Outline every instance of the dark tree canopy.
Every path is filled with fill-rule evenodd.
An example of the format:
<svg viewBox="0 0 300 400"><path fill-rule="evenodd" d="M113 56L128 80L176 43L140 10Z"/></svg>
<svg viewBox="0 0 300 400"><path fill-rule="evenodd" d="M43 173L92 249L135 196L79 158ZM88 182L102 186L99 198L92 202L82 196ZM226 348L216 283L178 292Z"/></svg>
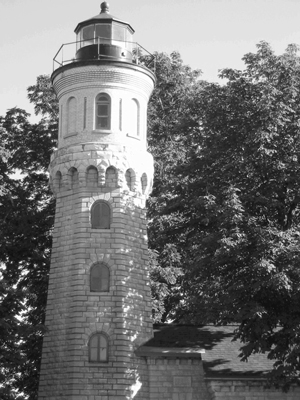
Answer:
<svg viewBox="0 0 300 400"><path fill-rule="evenodd" d="M174 52L169 56L163 53L155 53L156 61L156 76L157 80L155 89L150 100L148 111L148 142L149 152L154 156L155 166L154 187L148 202L148 228L153 304L153 315L154 321L164 321L173 317L174 312L182 300L181 277L183 273L181 254L174 245L173 232L177 223L176 218L170 219L163 211L173 194L169 182L174 180L174 167L185 158L186 150L182 145L182 131L181 126L183 116L189 112L188 102L193 100L198 80L201 74L200 70L193 70L182 61L178 52Z"/></svg>
<svg viewBox="0 0 300 400"><path fill-rule="evenodd" d="M38 375L41 352L47 290L49 263L54 210L54 201L49 190L47 171L48 163L56 142L57 124L55 119L47 117L37 124L30 124L27 113L23 110L15 108L8 111L5 117L0 119L0 152L1 156L0 167L1 171L0 214L0 344L1 351L0 388L0 397L4 400L27 397L33 400L37 398Z"/></svg>
<svg viewBox="0 0 300 400"><path fill-rule="evenodd" d="M181 287L185 300L177 315L179 321L191 321L195 323L211 322L221 324L234 322L239 324L237 335L245 344L242 350L243 359L257 352L265 352L275 361L274 382L287 386L294 382L299 382L300 360L300 290L300 228L299 224L300 198L300 166L299 162L300 146L300 66L297 47L292 44L282 56L276 56L267 43L261 42L255 54L247 54L244 58L246 68L242 71L227 69L220 72L225 81L224 85L199 83L197 93L187 106L189 111L182 120L181 146L186 149L184 158L172 166L173 179L169 185L171 196L161 213L162 217L172 221L172 242L184 262L184 276ZM165 226L163 231L169 239L168 231L169 227Z"/></svg>

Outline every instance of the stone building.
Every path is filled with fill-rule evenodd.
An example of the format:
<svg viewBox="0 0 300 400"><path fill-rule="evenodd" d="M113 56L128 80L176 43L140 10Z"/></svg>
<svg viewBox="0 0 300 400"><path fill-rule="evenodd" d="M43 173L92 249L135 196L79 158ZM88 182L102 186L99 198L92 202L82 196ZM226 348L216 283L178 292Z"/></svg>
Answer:
<svg viewBox="0 0 300 400"><path fill-rule="evenodd" d="M77 25L75 47L63 46L54 60L56 66L52 76L52 82L59 101L59 128L58 147L52 156L50 164L50 183L56 198L56 211L46 316L47 333L44 338L39 390L39 400L156 400L160 399L179 400L204 400L223 399L243 400L300 399L300 392L291 391L288 396L265 390L262 383L264 368L256 367L256 371L240 371L231 360L236 356L236 351L227 340L232 333L212 327L159 326L154 329L151 320L151 301L148 272L145 202L151 189L153 174L153 159L146 149L147 104L155 83L155 75L139 59L139 49L133 42L133 28L109 13L108 4L103 2L100 14ZM182 335L190 342L181 341Z"/></svg>

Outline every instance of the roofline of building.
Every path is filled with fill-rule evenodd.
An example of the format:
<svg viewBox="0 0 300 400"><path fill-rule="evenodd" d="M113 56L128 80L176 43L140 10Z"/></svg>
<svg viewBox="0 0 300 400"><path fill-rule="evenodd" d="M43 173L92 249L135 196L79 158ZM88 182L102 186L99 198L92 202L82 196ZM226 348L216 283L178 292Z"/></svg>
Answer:
<svg viewBox="0 0 300 400"><path fill-rule="evenodd" d="M80 29L86 26L90 26L89 25L98 23L99 24L116 22L126 26L130 29L132 34L136 33L135 32L135 31L130 24L121 20L110 15L110 17L104 18L97 18L97 16L93 17L90 19L83 21L79 23L78 24L74 30L75 33L77 34Z"/></svg>
<svg viewBox="0 0 300 400"><path fill-rule="evenodd" d="M140 346L135 352L137 356L141 356L153 358L197 358L202 359L202 355L206 350L198 348L180 347L162 347Z"/></svg>

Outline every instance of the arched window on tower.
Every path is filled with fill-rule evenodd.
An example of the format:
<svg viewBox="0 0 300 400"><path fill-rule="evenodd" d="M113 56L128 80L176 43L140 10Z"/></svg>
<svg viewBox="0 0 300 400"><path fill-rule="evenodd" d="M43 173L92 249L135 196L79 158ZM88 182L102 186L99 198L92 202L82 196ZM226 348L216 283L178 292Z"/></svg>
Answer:
<svg viewBox="0 0 300 400"><path fill-rule="evenodd" d="M53 180L53 185L55 190L58 191L60 190L62 183L62 175L60 171L57 171Z"/></svg>
<svg viewBox="0 0 300 400"><path fill-rule="evenodd" d="M91 225L93 229L110 229L110 224L111 214L110 207L106 202L102 201L96 201L92 207L91 212Z"/></svg>
<svg viewBox="0 0 300 400"><path fill-rule="evenodd" d="M106 169L105 178L105 185L108 187L113 188L117 187L118 177L116 168L112 166L111 166Z"/></svg>
<svg viewBox="0 0 300 400"><path fill-rule="evenodd" d="M86 173L86 178L87 186L92 186L97 187L98 181L98 172L97 168L93 166L89 166Z"/></svg>
<svg viewBox="0 0 300 400"><path fill-rule="evenodd" d="M100 93L96 98L95 113L95 128L101 130L109 130L111 125L111 101L110 96L104 93Z"/></svg>
<svg viewBox="0 0 300 400"><path fill-rule="evenodd" d="M89 361L92 362L108 362L108 341L107 336L101 333L96 333L90 338L89 343Z"/></svg>
<svg viewBox="0 0 300 400"><path fill-rule="evenodd" d="M68 172L69 187L73 189L74 188L78 186L79 182L79 176L78 171L75 167L71 167Z"/></svg>
<svg viewBox="0 0 300 400"><path fill-rule="evenodd" d="M92 266L90 272L90 291L93 292L109 292L110 280L110 274L109 267L103 263L97 263Z"/></svg>
<svg viewBox="0 0 300 400"><path fill-rule="evenodd" d="M134 172L131 168L127 170L125 174L125 178L127 186L130 191L134 191L135 187L135 174Z"/></svg>
<svg viewBox="0 0 300 400"><path fill-rule="evenodd" d="M148 181L146 173L143 173L141 177L141 182L142 194L146 194L145 193L147 186Z"/></svg>

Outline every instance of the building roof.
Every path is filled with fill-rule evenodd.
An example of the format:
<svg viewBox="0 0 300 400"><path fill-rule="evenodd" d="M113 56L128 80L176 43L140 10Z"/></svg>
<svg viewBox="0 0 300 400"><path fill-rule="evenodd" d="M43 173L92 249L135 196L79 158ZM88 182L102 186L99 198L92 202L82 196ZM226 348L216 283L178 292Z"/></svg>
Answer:
<svg viewBox="0 0 300 400"><path fill-rule="evenodd" d="M273 362L267 359L266 354L256 354L250 357L247 362L241 360L239 356L242 343L238 341L233 341L234 331L237 327L233 325L223 326L212 326L214 325L199 326L166 324L154 325L154 337L142 346L145 356L147 353L147 348L157 348L154 353L152 349L152 355L159 353L159 347L162 351L161 356L165 356L167 348L173 348L169 353L174 355L175 348L181 349L177 355L179 357L184 353L183 349L186 348L186 354L201 354L206 377L225 378L241 377L246 378L265 378L267 374L272 368Z"/></svg>
<svg viewBox="0 0 300 400"><path fill-rule="evenodd" d="M132 32L132 33L136 32L134 30L129 23L123 21L109 13L109 8L106 9L102 6L106 4L109 5L105 2L104 1L101 5L101 10L99 14L93 17L78 23L74 31L76 34L83 26L88 26L95 23L110 23L115 22L120 23L127 26Z"/></svg>

